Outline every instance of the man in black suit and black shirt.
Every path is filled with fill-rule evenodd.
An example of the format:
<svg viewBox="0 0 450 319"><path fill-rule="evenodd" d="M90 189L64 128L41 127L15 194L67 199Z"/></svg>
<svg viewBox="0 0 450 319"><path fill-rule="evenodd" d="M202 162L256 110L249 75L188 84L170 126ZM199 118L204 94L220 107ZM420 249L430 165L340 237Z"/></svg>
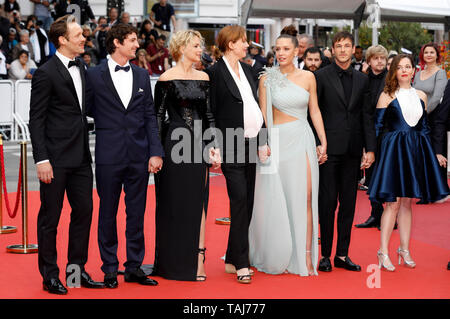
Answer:
<svg viewBox="0 0 450 319"><path fill-rule="evenodd" d="M374 113L379 97L384 89L387 72L386 68L388 53L384 47L380 45L368 47L366 54L366 60L369 66L368 72L370 96L370 105ZM380 227L381 217L383 210L382 204L371 200L371 214L367 220L363 223L355 225L358 228L365 228ZM365 185L368 186L373 172L373 166L365 171Z"/></svg>
<svg viewBox="0 0 450 319"><path fill-rule="evenodd" d="M328 143L328 161L320 166L319 197L319 217L321 237L321 247L322 257L318 267L320 271L332 271L330 259L333 241L335 213L339 200L339 208L337 226L338 236L336 255L334 259L334 266L354 271L361 271L361 267L350 260L348 253L355 208L357 189L357 179L360 168L369 168L374 161L375 157L376 141L372 110L370 104L370 96L367 76L351 68L351 59L355 49L353 37L349 32L344 31L336 34L333 40L333 51L335 62L315 72L317 83L318 102L323 119Z"/></svg>
<svg viewBox="0 0 450 319"><path fill-rule="evenodd" d="M88 138L88 130L85 109L85 71L81 61L74 58L84 51L84 39L81 28L75 21L75 17L68 15L60 18L52 24L49 35L57 49L56 56L37 69L32 80L32 84L29 125L34 158L40 183L41 206L39 212L37 225L39 252L38 259L39 269L43 279L43 288L50 293L59 294L66 294L67 290L59 279L59 269L57 263L56 238L65 192L72 209L69 231L68 258L66 279L76 279L83 288L104 288L103 283L94 282L84 268L87 261L90 230L93 209L92 196L93 178ZM78 268L80 278L74 278L69 270Z"/></svg>

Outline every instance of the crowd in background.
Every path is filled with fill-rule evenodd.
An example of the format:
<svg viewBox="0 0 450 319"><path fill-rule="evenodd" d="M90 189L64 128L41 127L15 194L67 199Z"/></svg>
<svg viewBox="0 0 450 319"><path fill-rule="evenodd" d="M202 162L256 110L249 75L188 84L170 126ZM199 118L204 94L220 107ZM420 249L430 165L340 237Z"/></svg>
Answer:
<svg viewBox="0 0 450 319"><path fill-rule="evenodd" d="M88 68L98 64L107 57L105 41L107 32L113 25L119 23L132 24L140 30L138 35L140 47L136 54L136 59L131 62L147 70L149 75L158 76L171 67L173 60L168 51L168 43L173 32L169 27L177 25L173 7L165 0L161 0L153 6L149 17L141 22L131 22L130 14L124 11L119 14L119 9L114 7L110 9L107 16L100 16L96 18L87 0L51 0L47 1L29 0L35 4L34 14L24 18L21 14L20 7L16 0L6 0L0 9L0 78L16 80L21 79L31 79L35 69L47 61L56 51L53 45L47 36L51 23L58 18L66 14L69 3L80 5L81 21L83 34L86 39L84 52L82 58ZM298 68L314 71L331 63L333 59L330 48L315 48L314 39L306 34L297 34L295 26L291 25L284 28L281 33L296 35L299 42ZM248 54L242 61L251 65L255 72L255 78L264 67L270 67L276 64L273 48L265 54L263 46L250 40ZM203 70L214 63L222 56L215 44L205 48L201 61L195 67L199 70ZM370 68L364 56L365 50L362 46L356 46L352 66L357 70L368 74ZM389 60L398 53L392 50L389 54Z"/></svg>

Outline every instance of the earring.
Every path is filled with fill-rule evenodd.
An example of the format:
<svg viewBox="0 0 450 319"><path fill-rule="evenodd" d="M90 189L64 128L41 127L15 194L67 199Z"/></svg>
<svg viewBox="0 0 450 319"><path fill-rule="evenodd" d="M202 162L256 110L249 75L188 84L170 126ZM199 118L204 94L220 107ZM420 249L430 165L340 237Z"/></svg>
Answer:
<svg viewBox="0 0 450 319"><path fill-rule="evenodd" d="M185 63L184 62L184 54L182 54L181 58L181 62Z"/></svg>

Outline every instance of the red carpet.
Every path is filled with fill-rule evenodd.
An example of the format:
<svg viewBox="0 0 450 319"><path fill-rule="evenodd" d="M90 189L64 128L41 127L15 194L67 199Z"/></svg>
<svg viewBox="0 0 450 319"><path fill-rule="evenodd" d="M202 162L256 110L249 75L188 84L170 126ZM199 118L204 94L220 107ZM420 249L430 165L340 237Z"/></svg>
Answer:
<svg viewBox="0 0 450 319"><path fill-rule="evenodd" d="M376 253L379 243L379 231L375 229L353 229L350 253L352 260L362 266L362 272L356 273L334 268L331 273L319 273L318 277L304 277L288 274L274 276L256 272L253 283L249 285L238 284L234 275L224 273L224 265L220 257L224 255L228 236L228 227L214 224L215 218L228 216L228 200L223 176L211 178L211 193L207 223L206 260L207 281L202 283L171 281L156 277L159 282L158 287L146 287L135 284L123 282L123 277L119 276L119 289L92 290L81 288L69 289L69 294L62 297L51 295L43 291L37 265L37 254L19 255L6 253L6 245L21 244L21 216L11 221L4 210L4 225L18 226L19 232L14 234L0 235L0 299L45 299L49 298L62 299L107 299L111 298L124 299L252 299L302 299L317 298L388 299L393 298L450 299L450 271L445 269L450 258L450 203L427 205L413 205L413 225L411 247L412 255L418 265L416 269L409 269L400 265L394 273L381 272L380 288L369 288L366 281L372 282L373 272L367 272L368 265L377 263ZM89 261L86 268L95 280L103 280L103 274L100 269L101 262L97 242L98 199L95 192L94 207L94 217L92 226L89 256ZM147 243L145 264L152 264L154 256L154 187L149 187L147 213L145 223L145 231ZM67 202L64 207L58 232L58 262L63 272L65 268L67 255L67 239L70 208ZM36 223L39 206L39 192L29 192L29 243L37 243L36 234ZM119 258L122 264L125 260L125 217L122 199L119 214ZM363 222L368 216L369 203L366 195L360 191L358 195L355 223ZM398 233L394 231L390 249L392 261L396 261L395 251L399 243Z"/></svg>

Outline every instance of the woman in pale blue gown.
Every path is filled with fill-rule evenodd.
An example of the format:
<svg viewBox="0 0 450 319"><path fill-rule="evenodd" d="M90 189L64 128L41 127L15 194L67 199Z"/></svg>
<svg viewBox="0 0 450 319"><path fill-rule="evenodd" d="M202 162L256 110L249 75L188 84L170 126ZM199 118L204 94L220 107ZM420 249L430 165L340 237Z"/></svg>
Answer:
<svg viewBox="0 0 450 319"><path fill-rule="evenodd" d="M277 39L275 52L279 67L268 68L260 80L259 91L260 106L264 116L269 135L269 145L259 148L259 161L257 165L254 206L249 232L250 263L259 270L271 274L291 273L303 276L317 275L318 245L318 197L319 165L327 160L326 149L327 143L321 114L317 103L316 82L313 73L295 68L293 61L298 51L298 43L295 37L288 35L282 35ZM316 147L315 137L307 119L308 111L321 145Z"/></svg>

